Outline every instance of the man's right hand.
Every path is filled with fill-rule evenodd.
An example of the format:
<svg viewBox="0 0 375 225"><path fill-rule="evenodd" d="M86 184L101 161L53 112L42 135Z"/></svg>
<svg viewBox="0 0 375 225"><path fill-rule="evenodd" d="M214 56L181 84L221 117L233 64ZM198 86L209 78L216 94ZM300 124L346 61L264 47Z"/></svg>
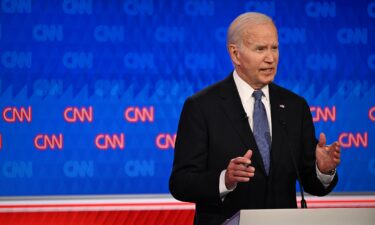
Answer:
<svg viewBox="0 0 375 225"><path fill-rule="evenodd" d="M238 182L246 182L250 181L250 178L254 176L255 172L255 168L250 165L251 163L252 150L248 150L244 156L235 158L230 161L227 167L225 175L225 184L227 188L227 189L231 189L235 188Z"/></svg>

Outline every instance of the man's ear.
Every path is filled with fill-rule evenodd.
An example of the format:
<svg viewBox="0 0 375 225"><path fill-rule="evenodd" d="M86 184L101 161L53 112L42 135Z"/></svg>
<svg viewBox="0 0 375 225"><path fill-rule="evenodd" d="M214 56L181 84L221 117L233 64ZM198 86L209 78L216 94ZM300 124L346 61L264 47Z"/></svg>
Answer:
<svg viewBox="0 0 375 225"><path fill-rule="evenodd" d="M238 47L234 44L229 44L228 49L232 62L236 65L240 65L239 59L240 55L239 57L239 51Z"/></svg>

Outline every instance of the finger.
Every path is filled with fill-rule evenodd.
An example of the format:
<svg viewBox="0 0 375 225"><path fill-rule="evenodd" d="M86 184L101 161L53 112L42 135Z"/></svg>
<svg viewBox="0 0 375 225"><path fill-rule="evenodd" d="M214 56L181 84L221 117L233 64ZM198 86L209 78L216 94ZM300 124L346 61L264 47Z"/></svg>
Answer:
<svg viewBox="0 0 375 225"><path fill-rule="evenodd" d="M246 158L251 159L252 154L252 150L249 149L245 154L243 157Z"/></svg>
<svg viewBox="0 0 375 225"><path fill-rule="evenodd" d="M255 173L255 167L250 166L246 168L246 171L251 173Z"/></svg>
<svg viewBox="0 0 375 225"><path fill-rule="evenodd" d="M251 176L247 176L246 173L241 173L237 171L228 171L228 176L231 181L236 181L236 183L239 179L244 178L248 178Z"/></svg>
<svg viewBox="0 0 375 225"><path fill-rule="evenodd" d="M231 160L230 162L236 164L246 164L244 165L249 166L251 164L251 160L250 159L252 155L252 150L249 149L244 155L243 157L238 157Z"/></svg>
<svg viewBox="0 0 375 225"><path fill-rule="evenodd" d="M333 144L331 145L325 146L325 149L328 153L333 154L336 152L336 149L334 145Z"/></svg>
<svg viewBox="0 0 375 225"><path fill-rule="evenodd" d="M231 163L238 164L250 164L251 162L252 161L248 158L242 157L239 157L235 158L231 160Z"/></svg>
<svg viewBox="0 0 375 225"><path fill-rule="evenodd" d="M248 177L234 177L234 179L232 179L236 182L246 182L250 181L250 178Z"/></svg>
<svg viewBox="0 0 375 225"><path fill-rule="evenodd" d="M336 152L340 152L341 151L341 147L339 143L338 142L334 142L336 143L335 146L335 150Z"/></svg>
<svg viewBox="0 0 375 225"><path fill-rule="evenodd" d="M326 144L326 137L324 133L320 133L319 139L318 146L323 148Z"/></svg>
<svg viewBox="0 0 375 225"><path fill-rule="evenodd" d="M237 170L235 169L227 170L228 175L231 177L253 177L255 174L255 168L253 167L245 167L245 170Z"/></svg>
<svg viewBox="0 0 375 225"><path fill-rule="evenodd" d="M228 168L231 170L234 171L246 171L247 167L246 164L242 163L238 164L234 164Z"/></svg>
<svg viewBox="0 0 375 225"><path fill-rule="evenodd" d="M339 147L340 147L340 146L339 142L335 141L332 145L336 148Z"/></svg>
<svg viewBox="0 0 375 225"><path fill-rule="evenodd" d="M333 144L326 149L327 152L335 157L340 156L341 150L339 146L335 145L335 143Z"/></svg>
<svg viewBox="0 0 375 225"><path fill-rule="evenodd" d="M340 149L340 145L337 141L335 142L332 144L331 143L332 148L336 151Z"/></svg>
<svg viewBox="0 0 375 225"><path fill-rule="evenodd" d="M243 157L246 158L251 159L251 158L252 156L252 150L249 149L245 154ZM250 159L250 163L249 161L246 165L248 167L251 165L251 160Z"/></svg>
<svg viewBox="0 0 375 225"><path fill-rule="evenodd" d="M335 153L334 156L335 159L340 159L341 156L340 153Z"/></svg>
<svg viewBox="0 0 375 225"><path fill-rule="evenodd" d="M253 177L254 175L254 173L242 171L234 171L233 174L233 176L238 177Z"/></svg>
<svg viewBox="0 0 375 225"><path fill-rule="evenodd" d="M246 173L247 172L232 171L229 173L230 177L230 181L231 180L236 183L241 182L249 182L251 178L255 176L255 169L254 167L250 167L246 169L248 169L252 170L252 172ZM245 176L241 176L244 175L245 173Z"/></svg>
<svg viewBox="0 0 375 225"><path fill-rule="evenodd" d="M339 152L338 153L340 152L340 147L338 142L334 142L333 144L324 146L324 148L323 148L327 153L332 154Z"/></svg>
<svg viewBox="0 0 375 225"><path fill-rule="evenodd" d="M242 171L246 172L253 173L255 172L255 168L251 166L247 166L243 164L241 165L240 165L234 168L234 171Z"/></svg>

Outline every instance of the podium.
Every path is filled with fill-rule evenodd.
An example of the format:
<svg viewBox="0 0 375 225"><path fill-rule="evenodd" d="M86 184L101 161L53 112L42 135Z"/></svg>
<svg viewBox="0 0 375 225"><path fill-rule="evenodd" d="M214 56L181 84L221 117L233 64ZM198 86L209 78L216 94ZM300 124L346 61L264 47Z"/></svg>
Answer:
<svg viewBox="0 0 375 225"><path fill-rule="evenodd" d="M242 210L237 213L230 219L223 223L222 225L375 225L375 208L327 208L325 209L268 209Z"/></svg>

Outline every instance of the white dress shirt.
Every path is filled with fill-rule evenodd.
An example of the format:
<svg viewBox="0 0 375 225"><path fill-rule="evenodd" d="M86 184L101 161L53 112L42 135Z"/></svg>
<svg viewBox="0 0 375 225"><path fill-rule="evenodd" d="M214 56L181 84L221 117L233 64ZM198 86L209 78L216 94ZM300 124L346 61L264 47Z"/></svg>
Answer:
<svg viewBox="0 0 375 225"><path fill-rule="evenodd" d="M241 78L234 69L233 75L234 81L240 96L241 102L244 109L247 115L248 121L252 131L253 129L253 118L254 98L251 96L255 89L254 89ZM272 141L272 133L271 110L269 94L269 86L267 85L261 89L263 93L262 100L261 100L264 105L266 111L270 132ZM219 187L220 195L223 198L228 193L234 190L236 187L230 190L226 188L225 181L225 174L226 170L223 170L220 175ZM316 165L317 177L322 183L325 187L329 186L333 179L335 174L331 175L327 175L320 172Z"/></svg>

